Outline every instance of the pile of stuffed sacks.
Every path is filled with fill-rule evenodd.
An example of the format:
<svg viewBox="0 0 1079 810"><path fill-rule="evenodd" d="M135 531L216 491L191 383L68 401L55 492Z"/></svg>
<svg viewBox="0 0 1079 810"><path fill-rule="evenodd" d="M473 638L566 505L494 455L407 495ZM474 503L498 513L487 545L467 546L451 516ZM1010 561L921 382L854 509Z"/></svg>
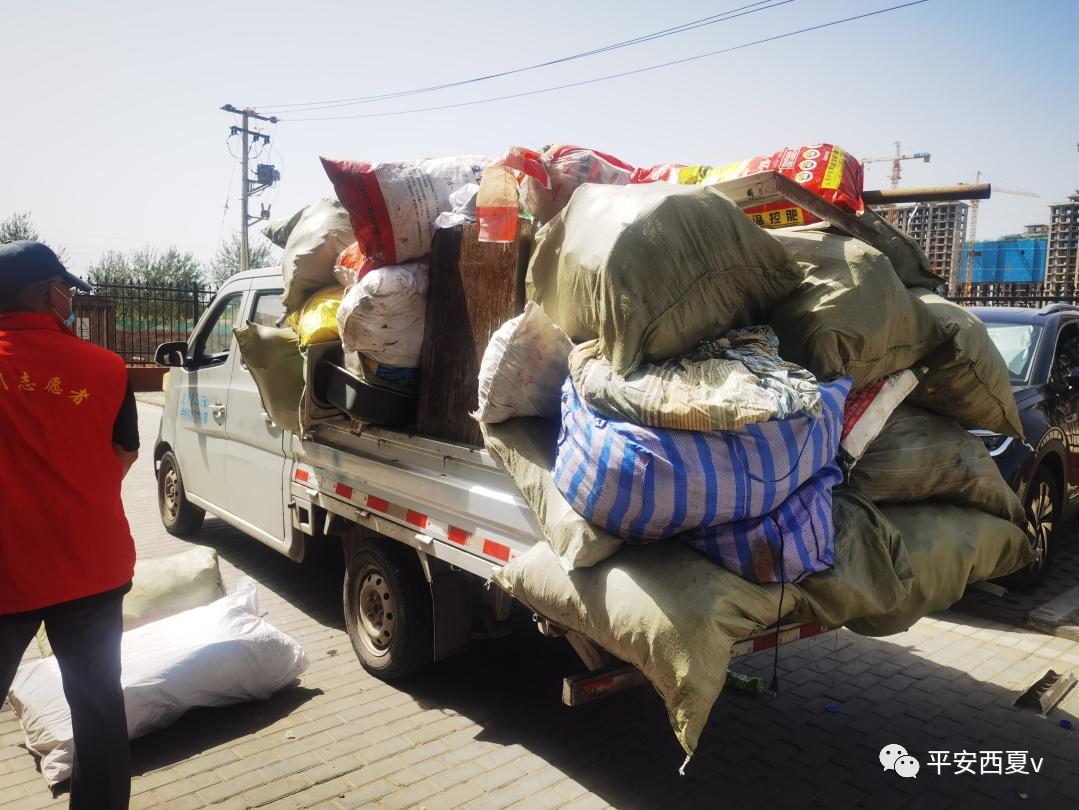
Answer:
<svg viewBox="0 0 1079 810"><path fill-rule="evenodd" d="M456 208L473 210L483 169L493 161L476 156L372 164L349 161L322 161L339 197L315 201L286 220L269 222L262 235L283 250L281 262L287 323L273 326L250 323L235 330L242 355L257 385L266 411L276 426L302 434L307 352L320 344L340 345L345 365L368 383L415 398L418 388L418 368L426 316L431 241L440 215L451 215Z"/></svg>
<svg viewBox="0 0 1079 810"><path fill-rule="evenodd" d="M478 220L480 241L507 242L515 240L520 215L545 223L565 207L576 188L588 184L619 185L664 182L708 184L779 166L814 190L836 186L823 194L833 201L854 203L861 184L861 165L842 150L826 145L801 149L795 162L792 150L717 167L670 164L639 170L603 152L558 144L540 152L514 146L497 160L476 155L378 163L321 159L337 197L316 201L286 220L269 223L262 233L283 251L284 306L301 351L315 344L340 340L345 351L360 353L373 379L414 385L423 337L431 242L435 229ZM746 211L762 226L801 224L816 220L800 208L779 204Z"/></svg>
<svg viewBox="0 0 1079 810"><path fill-rule="evenodd" d="M932 292L942 281L915 242L862 204L862 164L838 147L821 143L719 166L669 164L639 169L602 152L571 146L509 150L497 160L471 156L387 163L322 160L338 198L318 202L265 232L281 246L291 345L280 353L246 350L272 345L237 329L245 359L255 375L290 367L287 390L303 386L301 348L337 339L377 376L414 381L424 329L430 245L436 229L474 220L480 241L514 242L529 219L539 226L529 261L526 310L494 331L480 367L476 413L488 452L499 459L535 518L544 541L492 574L495 583L538 614L587 638L644 673L666 703L674 733L691 755L726 677L732 644L771 625L814 623L874 635L889 635L958 600L969 583L1011 574L1033 560L1024 510L972 428L1022 438L1007 368L978 318ZM837 230L796 205L782 202L741 210L715 184L761 171L778 171L859 219L875 235L869 244ZM276 408L272 388L256 378L269 414L283 428L296 419L298 393Z"/></svg>
<svg viewBox="0 0 1079 810"><path fill-rule="evenodd" d="M834 564L831 490L844 483L875 498L915 502L944 496L1021 523L1025 520L970 427L1022 437L1006 367L977 319L930 291L941 282L916 244L862 204L862 165L837 145L815 144L719 166L668 164L638 169L606 153L561 144L539 151L514 147L496 160L474 155L383 163L322 159L338 198L321 200L263 231L283 249L284 303L300 349L331 340L358 354L372 377L415 388L427 301L430 244L436 228L478 219L482 241L512 241L522 215L541 223L528 272L529 310L503 327L492 341L480 375L478 421L491 425L518 416L558 417L562 426L551 480L577 515L626 542L638 544L677 539L753 582L797 582ZM723 181L770 169L786 175L867 224L878 237L874 246L828 228L809 212L786 201L742 210L712 187ZM916 429L937 449L946 434L953 478L956 458L976 459L976 480L945 485L920 473L896 482L896 459L858 465L874 439ZM914 470L934 461L923 455L909 460Z"/></svg>
<svg viewBox="0 0 1079 810"><path fill-rule="evenodd" d="M545 216L529 266L530 308L493 339L481 373L479 420L491 424L519 416L558 417L561 427L552 475L556 488L578 515L629 544L677 539L752 582L798 582L835 564L832 489L844 484L876 501L909 503L942 498L1026 525L1022 510L971 427L1022 437L1006 366L976 318L930 291L940 282L916 245L861 203L861 164L840 149L823 143L717 168L670 165L639 171L601 154L561 146L539 154L512 149L503 162L521 172L521 204ZM808 212L784 202L744 211L710 186L716 182L764 170L780 170L858 218L879 236L876 247L827 227Z"/></svg>
<svg viewBox="0 0 1079 810"><path fill-rule="evenodd" d="M932 292L941 281L915 243L861 203L861 165L837 148L817 144L719 168L671 166L632 171L597 153L561 148L505 157L519 181L517 205L541 221L525 282L531 299L523 313L497 329L482 361L477 414L488 450L500 460L538 521L545 540L492 575L496 583L540 616L582 635L642 672L666 703L671 725L687 756L692 756L725 678L733 645L771 626L816 625L880 637L903 631L924 615L956 603L970 583L1012 574L1033 560L1024 510L972 428L1022 437L1007 368L978 318ZM873 245L843 233L786 202L743 211L714 187L714 182L769 169L781 172L858 218L874 234ZM480 206L480 232L498 233L507 216ZM501 199L515 216L512 194Z"/></svg>

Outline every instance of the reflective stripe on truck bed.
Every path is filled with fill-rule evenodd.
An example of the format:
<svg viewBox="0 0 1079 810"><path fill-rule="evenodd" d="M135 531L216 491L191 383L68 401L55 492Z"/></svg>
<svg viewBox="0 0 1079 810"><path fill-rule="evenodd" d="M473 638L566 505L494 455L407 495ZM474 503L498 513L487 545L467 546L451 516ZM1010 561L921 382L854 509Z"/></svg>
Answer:
<svg viewBox="0 0 1079 810"><path fill-rule="evenodd" d="M355 507L389 519L401 525L415 529L432 538L443 541L499 564L505 564L519 557L522 552L512 546L510 541L494 536L480 527L459 527L440 521L421 511L399 504L354 485L335 480L307 465L297 464L293 473L294 481L310 491L316 491L323 495L347 502Z"/></svg>
<svg viewBox="0 0 1079 810"><path fill-rule="evenodd" d="M790 643L821 634L833 629L820 624L807 624L798 626L782 626L777 634L775 628L764 630L748 639L736 643L732 645L730 654L732 659L737 657L767 650L779 645Z"/></svg>

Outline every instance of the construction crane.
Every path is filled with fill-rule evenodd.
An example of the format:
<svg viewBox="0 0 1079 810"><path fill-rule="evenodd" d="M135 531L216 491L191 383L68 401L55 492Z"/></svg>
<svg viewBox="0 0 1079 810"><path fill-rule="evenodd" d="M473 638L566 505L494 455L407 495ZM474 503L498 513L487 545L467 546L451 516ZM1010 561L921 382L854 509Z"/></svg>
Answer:
<svg viewBox="0 0 1079 810"><path fill-rule="evenodd" d="M901 161L905 160L920 159L924 162L930 162L931 156L929 152L917 152L907 155L902 154L901 143L896 140L895 145L896 151L893 157L870 158L862 160L863 164L879 162L889 162L893 165L890 179L892 189L898 188L901 172ZM895 219L895 205L889 205L887 209L887 221L894 223Z"/></svg>
<svg viewBox="0 0 1079 810"><path fill-rule="evenodd" d="M967 264L965 272L963 291L964 296L970 296L972 283L977 223L980 199L972 199L970 203L971 210L970 225L970 237L968 241ZM1019 190L996 188L995 192L1037 198L1039 194ZM981 182L982 171L978 170L976 174L976 184Z"/></svg>

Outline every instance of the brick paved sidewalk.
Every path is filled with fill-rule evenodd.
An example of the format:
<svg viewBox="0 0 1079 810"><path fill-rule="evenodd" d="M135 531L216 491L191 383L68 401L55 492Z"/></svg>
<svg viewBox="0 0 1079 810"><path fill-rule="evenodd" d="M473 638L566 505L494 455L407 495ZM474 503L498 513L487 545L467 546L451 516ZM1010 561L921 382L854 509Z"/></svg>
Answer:
<svg viewBox="0 0 1079 810"><path fill-rule="evenodd" d="M1059 808L1079 806L1079 737L1059 724L1062 719L1079 725L1079 696L1073 693L1048 720L1011 707L1016 696L1047 669L1079 668L1079 644L957 613L940 614L888 639L865 639L845 630L779 650L780 693L776 698L730 693L720 699L685 778L676 773L683 759L658 697L647 687L573 710L560 705L560 677L582 668L563 641L542 638L521 614L518 631L505 640L482 642L407 682L389 686L367 675L355 660L340 615L341 572L324 560L297 565L214 519L197 540L219 550L227 586L246 574L259 581L261 605L269 621L304 644L312 664L298 684L263 702L189 713L172 727L133 742L133 807L295 807L466 808L871 807L988 807ZM164 533L158 519L149 454L159 410L140 403L145 453L125 485L125 500L141 556L174 554L188 545ZM0 713L0 809L64 806L67 796L50 797L9 708ZM926 765L928 751L1023 750L1044 759L1036 776L938 775ZM923 762L917 780L882 771L877 752L892 742L903 745ZM772 656L764 654L739 661L739 670L771 679Z"/></svg>
<svg viewBox="0 0 1079 810"><path fill-rule="evenodd" d="M1074 603L1079 597L1079 520L1062 527L1058 534L1056 548L1049 573L1045 581L1036 588L1027 591L1013 590L1002 596L971 588L954 610L958 612L982 617L1005 624L1031 627L1032 613L1037 618L1037 609L1054 600ZM1057 627L1047 626L1044 619L1033 626L1041 631L1075 639L1077 635L1074 626ZM1073 625L1077 623L1063 617L1058 624Z"/></svg>

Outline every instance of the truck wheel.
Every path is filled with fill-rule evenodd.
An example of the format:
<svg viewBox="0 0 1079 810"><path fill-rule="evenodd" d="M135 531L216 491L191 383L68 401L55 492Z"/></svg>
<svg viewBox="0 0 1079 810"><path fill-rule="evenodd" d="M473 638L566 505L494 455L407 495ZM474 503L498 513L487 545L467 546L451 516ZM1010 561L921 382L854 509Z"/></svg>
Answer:
<svg viewBox="0 0 1079 810"><path fill-rule="evenodd" d="M161 459L158 474L158 498L160 515L166 531L175 536L184 536L196 532L202 524L205 517L205 511L194 506L187 500L178 464L172 451L167 451Z"/></svg>
<svg viewBox="0 0 1079 810"><path fill-rule="evenodd" d="M1016 573L1008 580L1008 584L1019 589L1033 588L1041 583L1047 576L1055 549L1055 543L1062 510L1060 488L1053 473L1045 467L1041 467L1034 475L1026 491L1024 503L1028 519L1034 529L1034 534L1031 538L1032 549L1040 556L1026 568Z"/></svg>
<svg viewBox="0 0 1079 810"><path fill-rule="evenodd" d="M370 673L383 680L391 680L417 673L433 660L432 607L430 593L414 551L393 541L369 540L356 550L347 564L343 588L344 612L350 640L362 666Z"/></svg>

